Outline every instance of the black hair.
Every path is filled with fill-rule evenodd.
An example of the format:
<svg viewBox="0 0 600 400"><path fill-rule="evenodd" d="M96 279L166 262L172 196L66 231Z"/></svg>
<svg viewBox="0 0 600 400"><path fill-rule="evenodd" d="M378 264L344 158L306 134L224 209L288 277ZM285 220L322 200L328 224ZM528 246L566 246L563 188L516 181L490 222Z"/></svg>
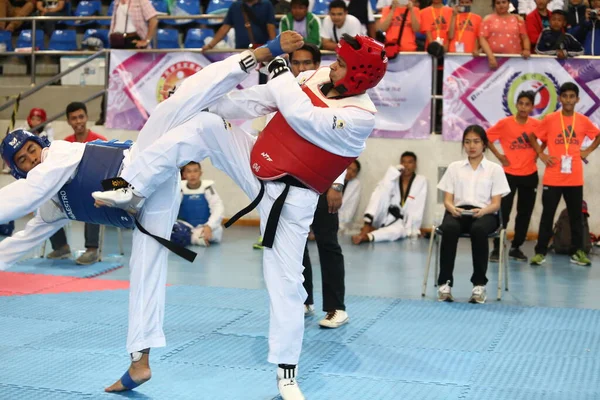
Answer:
<svg viewBox="0 0 600 400"><path fill-rule="evenodd" d="M462 139L462 145L464 146L465 139L467 134L470 133L474 133L480 137L483 143L484 147L484 151L487 149L489 142L486 132L482 126L474 124L467 127L464 131Z"/></svg>
<svg viewBox="0 0 600 400"><path fill-rule="evenodd" d="M532 104L536 103L535 102L535 92L530 90L526 90L528 91L522 91L518 94L517 99L517 103L521 98L525 98L529 99Z"/></svg>
<svg viewBox="0 0 600 400"><path fill-rule="evenodd" d="M569 91L574 91L577 97L579 97L579 88L575 83L571 82L565 82L560 86L559 91L559 95L561 95L566 92Z"/></svg>
<svg viewBox="0 0 600 400"><path fill-rule="evenodd" d="M567 16L567 12L561 9L555 9L557 10L552 10L551 13L553 15L562 15L566 20Z"/></svg>
<svg viewBox="0 0 600 400"><path fill-rule="evenodd" d="M491 0L492 8L493 9L495 9L496 1L498 0ZM512 1L508 0L509 4L512 3L510 2ZM510 5L509 6L510 8Z"/></svg>
<svg viewBox="0 0 600 400"><path fill-rule="evenodd" d="M357 170L357 176L359 172L360 174L361 167L361 163L357 160L359 159L356 159L352 162L356 164Z"/></svg>
<svg viewBox="0 0 600 400"><path fill-rule="evenodd" d="M72 102L66 106L66 114L67 118L69 118L69 114L76 111L81 110L83 110L87 116L87 109L85 104L81 102Z"/></svg>
<svg viewBox="0 0 600 400"><path fill-rule="evenodd" d="M187 166L192 166L197 165L201 170L201 167L200 163L193 161L192 161L188 163L182 168L182 172Z"/></svg>
<svg viewBox="0 0 600 400"><path fill-rule="evenodd" d="M405 157L412 157L416 163L417 161L417 155L413 152L409 151L405 151L401 156L400 159L401 159Z"/></svg>
<svg viewBox="0 0 600 400"><path fill-rule="evenodd" d="M295 5L304 6L308 8L309 6L309 0L291 0L290 5L293 6Z"/></svg>
<svg viewBox="0 0 600 400"><path fill-rule="evenodd" d="M329 10L333 9L334 8L341 8L345 10L343 11L347 11L348 9L346 3L342 0L333 0L329 5Z"/></svg>
<svg viewBox="0 0 600 400"><path fill-rule="evenodd" d="M319 48L315 45L311 43L305 43L302 47L296 50L296 51L300 50L304 50L309 52L312 56L313 63L318 64L320 64L321 60L321 52ZM294 52L289 54L290 63L293 59L293 56Z"/></svg>

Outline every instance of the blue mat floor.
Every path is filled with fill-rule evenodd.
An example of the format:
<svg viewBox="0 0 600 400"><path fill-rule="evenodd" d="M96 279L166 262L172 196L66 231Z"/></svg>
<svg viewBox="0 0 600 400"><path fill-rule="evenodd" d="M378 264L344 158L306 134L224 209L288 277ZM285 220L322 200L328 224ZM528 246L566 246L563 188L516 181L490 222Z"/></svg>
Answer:
<svg viewBox="0 0 600 400"><path fill-rule="evenodd" d="M561 257L553 256L542 269L511 261L511 289L500 303L492 299L482 306L465 303L470 291L470 254L468 242L461 241L457 262L455 294L459 301L451 304L432 301L436 290L430 283L427 299L419 296L427 244L424 240L371 246L352 246L343 238L347 270L347 307L351 322L335 331L318 328L321 313L307 319L299 382L308 400L379 400L390 399L583 400L600 399L600 310L596 309L600 299L598 267L586 268L573 266ZM125 370L130 362L125 350L128 292L122 291L0 297L0 399L105 399L126 398L169 400L191 399L278 400L274 367L266 362L267 346L268 300L261 274L260 252L251 249L256 229L237 228L227 232L224 244L203 250L194 265L171 258L165 328L167 347L152 350L153 379L134 392L118 395L103 393L103 388L114 382ZM318 257L314 243L310 243L316 288L320 288ZM127 279L127 267L104 274L100 279ZM490 265L488 293L491 297L496 280L495 268ZM116 233L108 231L107 246L116 246ZM317 289L315 306L320 307L320 294Z"/></svg>

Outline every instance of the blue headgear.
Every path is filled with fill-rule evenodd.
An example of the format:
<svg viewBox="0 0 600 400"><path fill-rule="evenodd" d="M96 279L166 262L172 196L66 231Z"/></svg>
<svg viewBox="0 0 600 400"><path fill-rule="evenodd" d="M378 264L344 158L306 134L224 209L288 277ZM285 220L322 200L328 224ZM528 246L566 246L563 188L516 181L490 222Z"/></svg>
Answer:
<svg viewBox="0 0 600 400"><path fill-rule="evenodd" d="M17 152L21 150L27 141L33 141L40 145L43 148L49 147L50 143L47 138L43 138L22 129L18 129L11 132L6 136L0 145L0 153L6 164L10 167L12 176L18 179L26 178L27 174L16 167L14 158Z"/></svg>
<svg viewBox="0 0 600 400"><path fill-rule="evenodd" d="M181 221L177 221L172 229L171 237L171 241L181 246L186 247L191 245L192 228L187 224Z"/></svg>

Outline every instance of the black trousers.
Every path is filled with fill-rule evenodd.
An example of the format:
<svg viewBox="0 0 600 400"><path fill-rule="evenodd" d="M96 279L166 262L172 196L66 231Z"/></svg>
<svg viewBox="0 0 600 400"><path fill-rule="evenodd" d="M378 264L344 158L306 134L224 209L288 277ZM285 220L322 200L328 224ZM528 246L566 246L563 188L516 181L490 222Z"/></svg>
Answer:
<svg viewBox="0 0 600 400"><path fill-rule="evenodd" d="M338 241L339 218L337 213L333 214L328 212L328 206L326 193L319 197L318 205L316 209L312 227L317 245L321 267L323 300L323 311L327 312L337 310L345 310L345 272L344 259L341 248ZM304 272L304 287L308 294L305 304L314 304L313 294L312 267L308 250L306 246L303 260Z"/></svg>
<svg viewBox="0 0 600 400"><path fill-rule="evenodd" d="M519 176L508 174L506 176L511 192L501 200L502 221L505 228L507 227L510 219L510 215L514 201L515 196L518 191L517 208L517 213L515 221L515 232L511 247L516 248L522 246L526 239L528 229L532 214L535 204L537 188L539 181L539 177L537 172L526 176ZM494 249L499 249L499 240L497 237L494 241Z"/></svg>
<svg viewBox="0 0 600 400"><path fill-rule="evenodd" d="M85 248L99 248L99 232L100 226L98 225L85 223ZM50 239L53 250L56 250L68 244L66 234L64 228L62 228L54 234Z"/></svg>
<svg viewBox="0 0 600 400"><path fill-rule="evenodd" d="M499 223L498 216L489 214L480 218L476 218L464 216L459 218L453 217L450 213L446 212L442 223L440 229L443 233L441 242L440 259L440 273L438 279L438 285L442 285L449 281L452 287L453 281L453 274L458 242L461 234L469 234L471 241L473 265L473 273L471 279L472 285L486 285L488 281L486 275L488 262L489 242L488 236L498 228ZM464 207L468 209L473 207Z"/></svg>
<svg viewBox="0 0 600 400"><path fill-rule="evenodd" d="M562 195L564 198L568 212L571 232L571 253L575 253L578 250L583 249L583 215L582 211L583 193L583 186L544 186L543 190L542 199L543 209L539 227L538 238L538 242L535 248L536 254L542 254L546 256L549 242L553 235L553 226L555 214Z"/></svg>

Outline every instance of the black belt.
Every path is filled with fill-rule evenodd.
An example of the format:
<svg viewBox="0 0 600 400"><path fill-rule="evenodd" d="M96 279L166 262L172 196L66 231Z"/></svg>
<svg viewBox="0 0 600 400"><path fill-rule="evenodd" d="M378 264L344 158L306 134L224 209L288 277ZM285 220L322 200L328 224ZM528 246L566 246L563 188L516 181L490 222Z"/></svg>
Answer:
<svg viewBox="0 0 600 400"><path fill-rule="evenodd" d="M269 248L273 247L275 235L284 204L288 194L290 186L303 188L307 188L306 186L294 177L288 175L273 181L274 182L280 182L285 184L285 187L282 193L276 199L269 214L264 234L262 240L262 245ZM265 186L264 181L260 180L261 188L258 195L249 205L237 213L224 224L227 229L243 216L247 214L256 208L264 196Z"/></svg>

